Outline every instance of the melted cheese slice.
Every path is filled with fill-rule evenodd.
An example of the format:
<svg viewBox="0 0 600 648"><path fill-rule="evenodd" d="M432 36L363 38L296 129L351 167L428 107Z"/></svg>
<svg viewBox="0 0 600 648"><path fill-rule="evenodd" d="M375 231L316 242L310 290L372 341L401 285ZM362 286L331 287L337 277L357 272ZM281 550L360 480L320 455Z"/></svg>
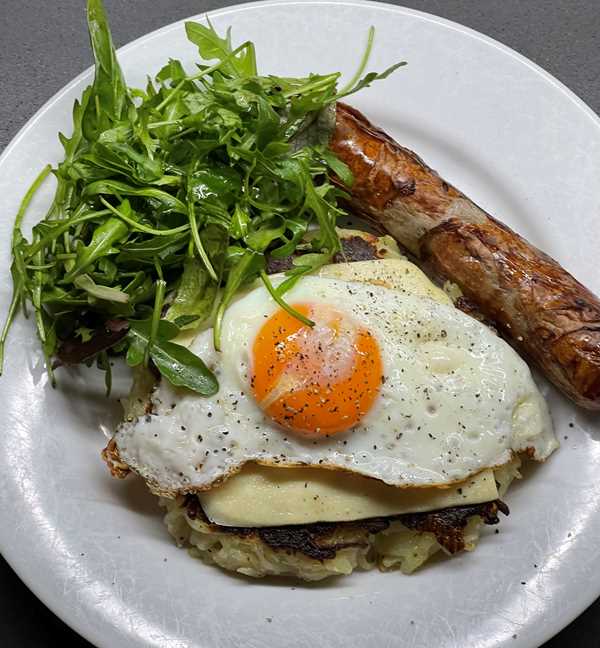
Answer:
<svg viewBox="0 0 600 648"><path fill-rule="evenodd" d="M217 488L198 494L204 512L212 522L225 526L259 527L359 520L367 518L431 511L458 505L477 504L498 499L498 493L493 471L485 470L465 482L446 488L419 488L403 489L387 485L380 481L355 474L315 468L280 468L249 463L236 475Z"/></svg>
<svg viewBox="0 0 600 648"><path fill-rule="evenodd" d="M262 466L250 463L219 487L198 495L203 509L210 520L224 526L258 527L358 520L368 518L431 511L458 505L476 504L498 499L498 493L493 471L486 470L464 482L448 488L422 488L400 489L360 475L313 468L282 468ZM336 264L323 267L319 272L320 276L350 281L361 281L432 299L447 304L452 303L446 293L434 285L417 266L402 257L379 260Z"/></svg>
<svg viewBox="0 0 600 648"><path fill-rule="evenodd" d="M452 305L453 303L449 296L441 289L434 285L424 273L414 264L406 259L398 258L389 258L376 260L327 265L320 269L318 276L346 281L357 281L381 286L401 292L428 298L441 303Z"/></svg>

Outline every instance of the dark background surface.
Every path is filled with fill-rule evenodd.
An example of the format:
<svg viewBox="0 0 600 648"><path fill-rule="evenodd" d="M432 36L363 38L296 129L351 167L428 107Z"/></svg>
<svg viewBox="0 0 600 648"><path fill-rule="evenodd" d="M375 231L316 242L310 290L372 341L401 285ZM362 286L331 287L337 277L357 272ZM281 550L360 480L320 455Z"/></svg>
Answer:
<svg viewBox="0 0 600 648"><path fill-rule="evenodd" d="M596 111L600 113L600 5L598 0L429 0L405 0L393 3L432 13L461 23L499 40L536 62L567 85ZM0 150L4 149L16 132L50 96L92 63L85 24L85 0L0 0ZM41 604L18 579L7 564L0 557L0 643L1 647L39 648L62 645L90 647ZM120 46L150 31L182 18L234 3L220 0L105 0L116 45ZM571 624L543 648L600 648L600 599Z"/></svg>

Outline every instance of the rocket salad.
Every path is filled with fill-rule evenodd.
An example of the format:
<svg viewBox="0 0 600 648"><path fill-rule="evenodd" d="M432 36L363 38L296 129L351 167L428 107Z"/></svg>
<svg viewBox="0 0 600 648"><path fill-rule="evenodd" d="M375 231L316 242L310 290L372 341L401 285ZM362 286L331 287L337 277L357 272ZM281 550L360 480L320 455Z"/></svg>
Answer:
<svg viewBox="0 0 600 648"><path fill-rule="evenodd" d="M279 304L302 318L284 301L284 294L299 277L330 261L340 247L334 224L343 212L337 201L345 195L331 177L350 187L353 181L349 169L326 148L335 101L391 74L402 62L380 73L364 73L373 41L372 28L359 70L348 86L338 90L339 73L295 78L258 75L254 44L247 41L233 48L230 32L221 38L210 24L185 23L187 38L197 46L202 62L189 74L178 60L170 60L143 89L129 88L119 67L101 0L89 0L87 10L89 33L95 60L95 79L74 106L72 136L59 135L65 158L56 168L45 167L24 198L15 222L12 240L13 297L0 341L0 368L7 334L16 312L32 310L53 385L55 366L83 362L105 369L107 390L111 382L108 354L123 354L130 366L151 362L167 380L206 395L217 392L217 380L198 357L171 340L183 329L197 326L214 315L214 344L219 349L220 326L226 308L239 289L259 277ZM22 219L36 190L51 173L57 180L56 194L45 218L34 226L29 241L21 230ZM306 244L311 252L297 258L285 281L275 288L265 272L266 255L284 259ZM308 244L302 241L308 229L316 224L319 234Z"/></svg>

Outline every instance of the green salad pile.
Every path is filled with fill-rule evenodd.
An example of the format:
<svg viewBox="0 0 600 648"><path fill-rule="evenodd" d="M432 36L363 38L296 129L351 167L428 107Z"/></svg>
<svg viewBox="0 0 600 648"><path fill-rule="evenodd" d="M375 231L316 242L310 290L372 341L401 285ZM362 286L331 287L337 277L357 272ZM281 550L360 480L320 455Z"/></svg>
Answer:
<svg viewBox="0 0 600 648"><path fill-rule="evenodd" d="M303 275L328 262L341 249L334 225L343 211L337 201L345 196L340 186L352 187L352 173L327 147L336 101L392 73L402 62L380 73L364 73L373 41L373 29L369 31L366 50L356 76L344 89L338 89L339 73L293 78L258 75L254 43L247 41L234 48L229 31L223 38L209 25L189 22L184 25L188 39L197 46L201 61L190 74L178 60L169 60L144 89L128 88L116 57L102 0L89 0L87 10L89 33L95 60L95 79L74 106L72 136L59 135L65 158L56 168L46 167L26 194L16 218L12 240L13 297L0 341L0 368L8 331L17 311L32 311L53 383L53 369L60 364L94 363L106 372L107 391L111 384L109 354L123 354L130 366L151 362L167 380L207 395L217 392L218 383L199 357L171 340L181 331L214 317L214 344L219 350L221 321L228 304L240 288L259 277L276 301L302 319L284 300L285 293ZM46 216L33 227L30 241L22 234L22 220L35 192L50 173L57 179L56 193ZM267 254L281 259L310 244L276 289L265 272ZM308 229L318 226L318 235L308 244L302 242Z"/></svg>

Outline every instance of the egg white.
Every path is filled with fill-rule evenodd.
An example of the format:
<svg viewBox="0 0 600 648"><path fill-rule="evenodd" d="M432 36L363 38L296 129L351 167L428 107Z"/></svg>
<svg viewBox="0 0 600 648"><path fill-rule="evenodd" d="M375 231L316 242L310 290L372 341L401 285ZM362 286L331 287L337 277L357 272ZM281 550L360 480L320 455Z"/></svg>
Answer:
<svg viewBox="0 0 600 648"><path fill-rule="evenodd" d="M214 351L211 329L198 335L189 347L216 372L221 387L215 396L206 398L161 381L151 396L152 413L123 423L114 435L121 459L162 492L183 492L209 489L251 461L281 466L308 465L354 472L399 487L442 486L461 481L486 468L502 465L515 453L529 451L535 459L543 460L557 447L548 410L525 362L502 340L482 324L449 305L382 287L319 277L306 277L285 296L289 302L333 304L375 335L380 348L385 379L376 402L360 423L349 431L316 440L304 438L280 427L265 416L251 395L249 370L251 346L264 321L279 308L262 286L237 300L227 311L222 328L222 353Z"/></svg>

